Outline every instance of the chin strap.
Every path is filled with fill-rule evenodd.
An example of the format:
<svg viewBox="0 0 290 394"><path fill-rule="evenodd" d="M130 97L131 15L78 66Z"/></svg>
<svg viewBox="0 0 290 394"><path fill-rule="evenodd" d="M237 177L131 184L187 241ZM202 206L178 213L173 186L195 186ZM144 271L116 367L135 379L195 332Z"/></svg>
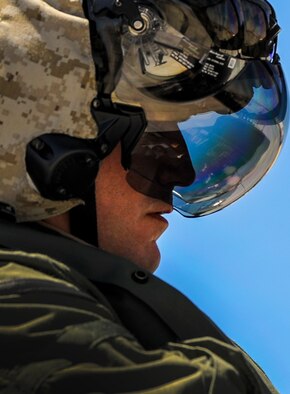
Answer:
<svg viewBox="0 0 290 394"><path fill-rule="evenodd" d="M95 187L96 186L92 185L86 197L85 201L85 205L81 205L77 206L70 210L70 222L71 234L78 238L79 238L92 245L98 246L97 216L96 211Z"/></svg>

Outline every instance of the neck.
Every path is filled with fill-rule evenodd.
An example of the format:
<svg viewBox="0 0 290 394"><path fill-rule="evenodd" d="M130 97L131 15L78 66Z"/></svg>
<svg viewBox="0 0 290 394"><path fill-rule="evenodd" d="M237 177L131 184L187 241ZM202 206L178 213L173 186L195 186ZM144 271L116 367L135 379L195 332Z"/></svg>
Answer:
<svg viewBox="0 0 290 394"><path fill-rule="evenodd" d="M71 233L70 225L70 221L69 214L68 212L63 213L63 214L48 218L43 220L43 222L48 224L56 229L69 234Z"/></svg>

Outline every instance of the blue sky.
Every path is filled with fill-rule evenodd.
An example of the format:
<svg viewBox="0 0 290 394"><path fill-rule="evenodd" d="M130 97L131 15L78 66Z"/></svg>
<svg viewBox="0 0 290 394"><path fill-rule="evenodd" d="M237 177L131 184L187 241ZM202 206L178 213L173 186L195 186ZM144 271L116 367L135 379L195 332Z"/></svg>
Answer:
<svg viewBox="0 0 290 394"><path fill-rule="evenodd" d="M290 135L275 165L268 174L251 192L231 206L222 211L206 217L195 219L186 219L175 213L169 216L170 227L159 243L162 254L162 263L156 274L179 289L201 308L233 339L241 345L263 368L281 394L290 394L290 364L289 360L290 348ZM290 88L290 64L289 53L290 31L290 0L272 0L271 4L275 7L281 29L278 50Z"/></svg>

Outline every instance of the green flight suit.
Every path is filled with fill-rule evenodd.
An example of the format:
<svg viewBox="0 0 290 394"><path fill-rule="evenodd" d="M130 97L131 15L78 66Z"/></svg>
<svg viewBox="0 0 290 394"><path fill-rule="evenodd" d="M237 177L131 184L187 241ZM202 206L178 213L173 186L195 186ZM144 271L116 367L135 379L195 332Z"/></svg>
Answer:
<svg viewBox="0 0 290 394"><path fill-rule="evenodd" d="M96 249L58 235L26 226L0 223L0 295L0 347L1 351L0 372L0 394L25 393L69 393L202 394L277 393L265 375L244 352L221 333L207 317L204 321L200 311L200 321L204 326L208 325L216 337L202 336L190 338L185 326L185 338L169 340L179 336L172 331L164 341L158 337L158 323L149 310L155 308L154 302L150 305L144 301L144 319L140 318L134 302L135 296L126 299L126 289L121 286L116 294L121 306L123 295L127 313L115 308L112 287L107 298L106 287L110 287L106 280L100 285L101 291L92 280L88 280L83 273L78 272L67 263L68 259L79 262L79 267L85 266L86 255L95 254L95 266L87 269L97 270L104 263L102 253ZM118 269L140 272L132 263L110 256ZM157 279L156 289L160 288L160 298L164 293L163 286L170 293L172 288ZM154 277L148 273L148 277L138 275L137 282L155 282ZM12 243L18 244L20 250L10 250ZM141 331L151 332L143 341ZM53 258L62 255L66 264ZM43 253L45 248L51 249L51 253ZM171 305L173 318L175 313L174 305ZM29 237L28 247L23 247ZM165 298L159 305L167 304ZM119 283L117 274L114 282ZM43 239L43 244L37 240ZM129 320L134 321L132 326Z"/></svg>

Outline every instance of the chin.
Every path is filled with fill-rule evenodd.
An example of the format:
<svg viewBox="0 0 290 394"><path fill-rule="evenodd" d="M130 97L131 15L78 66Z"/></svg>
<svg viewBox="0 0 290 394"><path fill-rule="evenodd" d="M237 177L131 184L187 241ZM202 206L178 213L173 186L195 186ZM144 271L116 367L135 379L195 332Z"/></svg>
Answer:
<svg viewBox="0 0 290 394"><path fill-rule="evenodd" d="M155 241L153 242L152 242L147 246L146 250L139 254L139 258L135 258L135 262L139 267L147 270L152 273L157 269L160 263L161 256L160 253L159 249Z"/></svg>
<svg viewBox="0 0 290 394"><path fill-rule="evenodd" d="M148 271L152 273L158 268L160 261L161 257L159 249L155 240L150 242L134 242L133 244L125 245L127 247L124 247L124 244L114 244L100 245L101 248L106 251L129 260L134 263L142 269L146 269ZM142 248L135 247L138 245L143 245Z"/></svg>

